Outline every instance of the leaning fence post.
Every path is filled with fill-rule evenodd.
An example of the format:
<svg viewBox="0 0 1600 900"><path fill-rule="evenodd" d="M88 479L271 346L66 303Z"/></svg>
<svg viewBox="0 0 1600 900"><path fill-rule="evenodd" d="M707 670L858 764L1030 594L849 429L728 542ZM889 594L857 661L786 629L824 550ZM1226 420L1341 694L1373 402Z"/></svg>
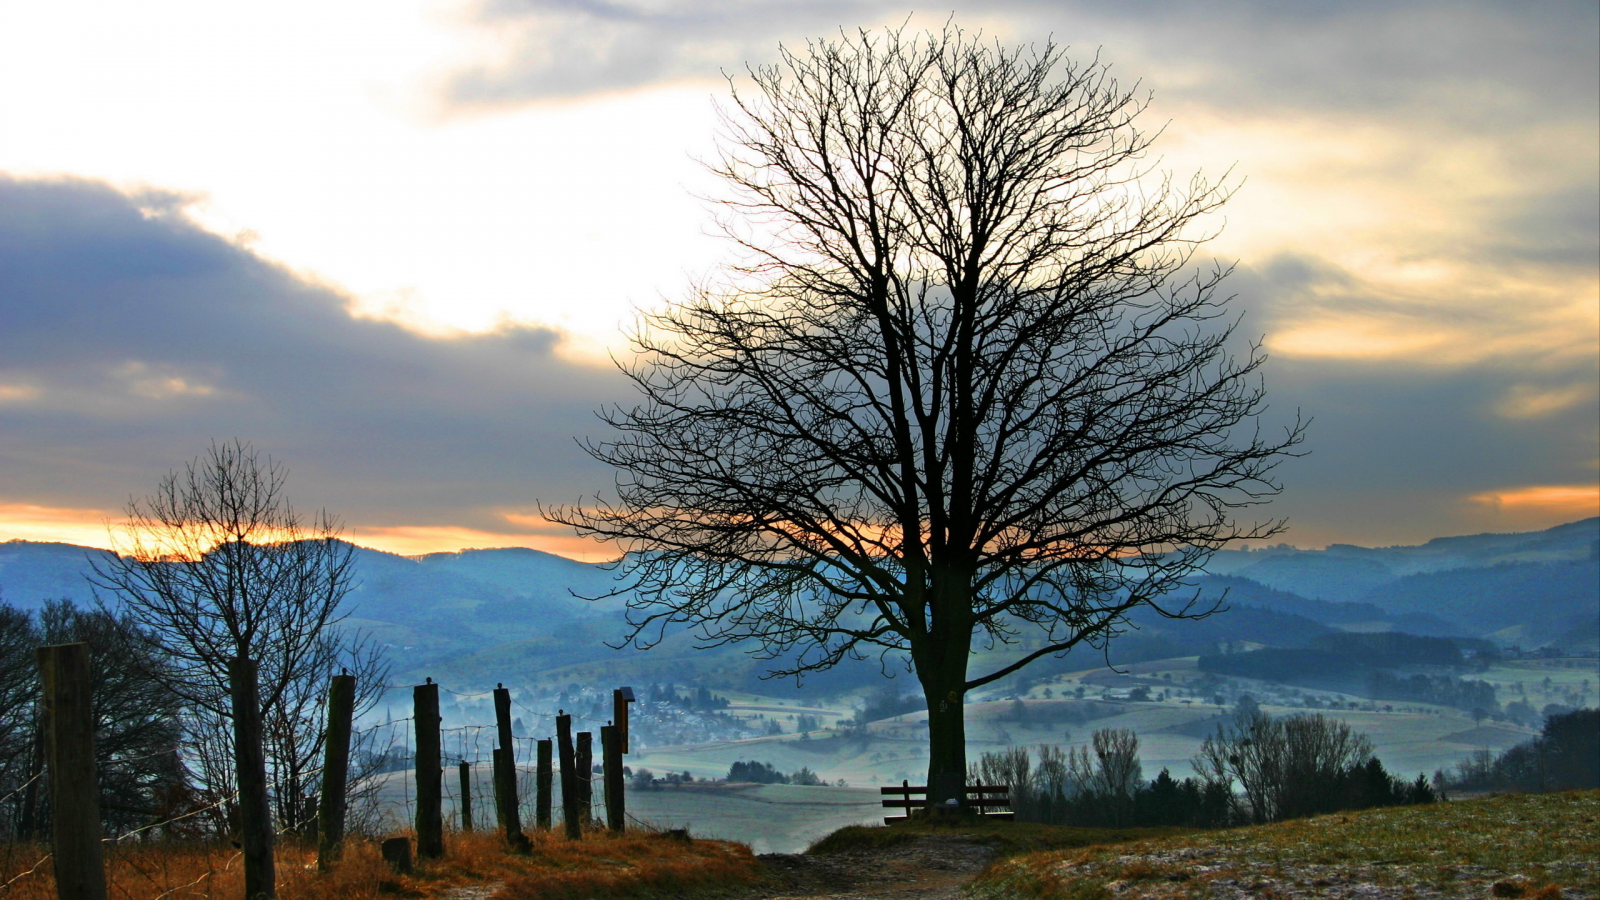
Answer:
<svg viewBox="0 0 1600 900"><path fill-rule="evenodd" d="M342 674L331 677L327 698L327 721L324 739L324 762L321 792L318 805L318 828L319 834L318 869L328 871L342 854L347 801L346 790L354 704L355 676Z"/></svg>
<svg viewBox="0 0 1600 900"><path fill-rule="evenodd" d="M415 735L417 743L415 759L417 792L417 808L415 825L417 845L416 852L419 859L440 858L444 854L442 812L442 760L438 687L429 677L425 684L413 686Z"/></svg>
<svg viewBox="0 0 1600 900"><path fill-rule="evenodd" d="M232 657L227 662L234 733L236 775L239 792L240 843L244 864L244 900L271 900L276 897L271 810L269 803L258 688L258 667L256 661L246 657Z"/></svg>
<svg viewBox="0 0 1600 900"><path fill-rule="evenodd" d="M559 709L556 721L560 775L565 832L569 839L581 839L581 823L579 817L577 789L575 774L575 755L572 738L571 725L571 717Z"/></svg>
<svg viewBox="0 0 1600 900"><path fill-rule="evenodd" d="M90 660L87 642L38 647L35 656L41 677L46 735L46 762L53 815L52 834L53 861L58 895L61 900L104 900L107 896L102 847L102 836L94 748L94 721L90 683Z"/></svg>
<svg viewBox="0 0 1600 900"><path fill-rule="evenodd" d="M473 832L472 807L471 766L466 760L462 760L458 767L459 772L460 796L459 807L462 832Z"/></svg>
<svg viewBox="0 0 1600 900"><path fill-rule="evenodd" d="M522 833L518 807L510 692L502 684L497 686L493 694L501 753L496 756L495 782L501 822L507 840L513 847L520 848L528 841Z"/></svg>
<svg viewBox="0 0 1600 900"><path fill-rule="evenodd" d="M537 741L536 798L536 827L546 830L550 830L552 822L553 752L552 741L548 738Z"/></svg>

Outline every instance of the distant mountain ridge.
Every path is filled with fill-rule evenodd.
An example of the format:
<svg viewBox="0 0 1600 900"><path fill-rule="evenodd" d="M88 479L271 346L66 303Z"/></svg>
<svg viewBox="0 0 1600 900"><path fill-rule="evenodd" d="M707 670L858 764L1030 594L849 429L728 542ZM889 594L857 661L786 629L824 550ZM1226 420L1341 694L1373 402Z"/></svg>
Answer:
<svg viewBox="0 0 1600 900"><path fill-rule="evenodd" d="M1321 551L1282 547L1217 553L1209 574L1193 579L1193 589L1206 598L1224 598L1230 610L1196 623L1136 615L1137 630L1114 642L1114 659L1146 642L1149 653L1193 654L1227 641L1300 648L1321 634L1343 631L1399 631L1425 635L1482 638L1529 647L1553 644L1568 649L1600 648L1600 523L1600 516L1539 532L1438 538L1416 547L1364 548L1338 544ZM749 683L757 665L735 650L697 651L683 635L651 654L624 654L604 646L624 635L622 596L591 603L579 597L601 595L616 587L613 570L531 549L486 549L408 557L357 547L359 586L351 595L349 623L391 646L400 669L453 667L464 674L506 665L555 669L586 665L671 665L684 675L715 670L723 682ZM12 541L0 544L0 599L19 608L36 608L48 599L67 598L84 605L93 599L86 577L91 559L107 551L65 544ZM862 669L878 673L875 660Z"/></svg>

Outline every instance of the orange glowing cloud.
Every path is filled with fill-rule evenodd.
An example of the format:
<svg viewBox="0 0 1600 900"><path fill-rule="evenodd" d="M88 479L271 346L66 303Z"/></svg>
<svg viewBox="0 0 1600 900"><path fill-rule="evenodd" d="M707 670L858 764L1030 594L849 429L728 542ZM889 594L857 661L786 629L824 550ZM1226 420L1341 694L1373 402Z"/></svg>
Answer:
<svg viewBox="0 0 1600 900"><path fill-rule="evenodd" d="M468 549L513 548L522 546L585 562L607 562L617 557L616 549L557 530L546 521L534 516L506 515L513 524L551 533L497 532L460 527L423 525L382 527L368 526L349 526L341 537L360 546L408 556ZM113 550L115 529L127 552L126 537L118 528L126 520L122 510L80 509L16 503L0 503L0 542L12 540L65 543Z"/></svg>
<svg viewBox="0 0 1600 900"><path fill-rule="evenodd" d="M1478 494L1468 498L1473 502L1507 512L1556 516L1566 520L1589 517L1600 514L1600 485L1530 486Z"/></svg>
<svg viewBox="0 0 1600 900"><path fill-rule="evenodd" d="M62 508L28 504L0 503L0 541L21 540L40 542L58 542L109 549L111 545L109 522L123 518L120 511L113 513L106 510Z"/></svg>

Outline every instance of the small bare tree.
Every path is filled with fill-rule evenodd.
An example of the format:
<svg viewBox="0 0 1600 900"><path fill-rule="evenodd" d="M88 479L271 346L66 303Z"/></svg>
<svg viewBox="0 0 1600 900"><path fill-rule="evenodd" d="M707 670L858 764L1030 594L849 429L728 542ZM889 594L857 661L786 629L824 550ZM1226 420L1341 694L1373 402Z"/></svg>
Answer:
<svg viewBox="0 0 1600 900"><path fill-rule="evenodd" d="M1239 810L1240 815L1258 823L1310 815L1338 808L1348 773L1373 759L1373 744L1366 735L1353 730L1347 723L1318 714L1301 714L1277 719L1254 707L1243 709L1206 739L1194 761L1194 768L1205 781L1224 786L1231 797L1234 780L1238 781L1247 810Z"/></svg>
<svg viewBox="0 0 1600 900"><path fill-rule="evenodd" d="M307 524L284 497L285 471L244 442L213 443L209 451L163 479L154 494L128 504L126 523L113 531L114 557L94 563L95 586L111 593L128 618L157 635L170 655L164 681L191 709L196 760L215 797L227 797L248 776L273 784L280 826L296 827L306 822L305 800L321 735L314 708L326 679L342 666L356 669L368 707L382 689L383 661L370 645L345 643L338 632L342 602L354 585L354 547L339 539L338 523L321 511ZM251 710L237 707L239 680L233 660L254 661L258 694ZM261 772L251 772L244 760L264 759ZM241 714L260 722L241 732ZM241 746L239 737L246 732L256 746Z"/></svg>
<svg viewBox="0 0 1600 900"><path fill-rule="evenodd" d="M1195 221L1225 202L1227 191L1199 180L1181 188L1139 164L1154 137L1134 125L1146 102L1099 63L1075 64L1057 47L1002 49L951 28L913 40L896 31L814 43L750 74L753 92L735 94L720 173L733 190L728 228L748 257L727 279L644 321L635 337L638 356L626 368L643 399L605 416L620 436L590 451L619 470L617 501L552 511L553 518L627 549L619 591L631 597L633 639L648 646L672 623L691 623L710 644L758 640L776 675L797 675L874 652L910 662L929 702L929 780L937 803L956 798L967 769L963 709L967 692L1079 646L1106 647L1139 607L1177 618L1209 613L1174 592L1224 543L1275 534L1280 524L1236 522L1236 511L1277 494L1272 468L1302 437L1298 422L1273 437L1261 428L1260 348L1236 341L1220 287L1227 270L1186 271L1199 240ZM974 642L1016 648L987 671L968 671Z"/></svg>

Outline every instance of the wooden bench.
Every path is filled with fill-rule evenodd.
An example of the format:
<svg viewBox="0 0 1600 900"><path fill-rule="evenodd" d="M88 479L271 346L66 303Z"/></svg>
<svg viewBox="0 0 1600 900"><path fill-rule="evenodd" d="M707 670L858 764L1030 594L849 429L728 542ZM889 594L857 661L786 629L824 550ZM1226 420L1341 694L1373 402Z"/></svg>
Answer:
<svg viewBox="0 0 1600 900"><path fill-rule="evenodd" d="M1009 785L968 785L965 790L968 809L980 815L999 820L1012 820L1015 814L1010 808ZM905 814L885 817L885 824L892 824L906 820L912 810L927 808L927 786L911 786L907 780L898 787L890 786L880 787L880 793L884 798L881 805L888 809L905 809Z"/></svg>

